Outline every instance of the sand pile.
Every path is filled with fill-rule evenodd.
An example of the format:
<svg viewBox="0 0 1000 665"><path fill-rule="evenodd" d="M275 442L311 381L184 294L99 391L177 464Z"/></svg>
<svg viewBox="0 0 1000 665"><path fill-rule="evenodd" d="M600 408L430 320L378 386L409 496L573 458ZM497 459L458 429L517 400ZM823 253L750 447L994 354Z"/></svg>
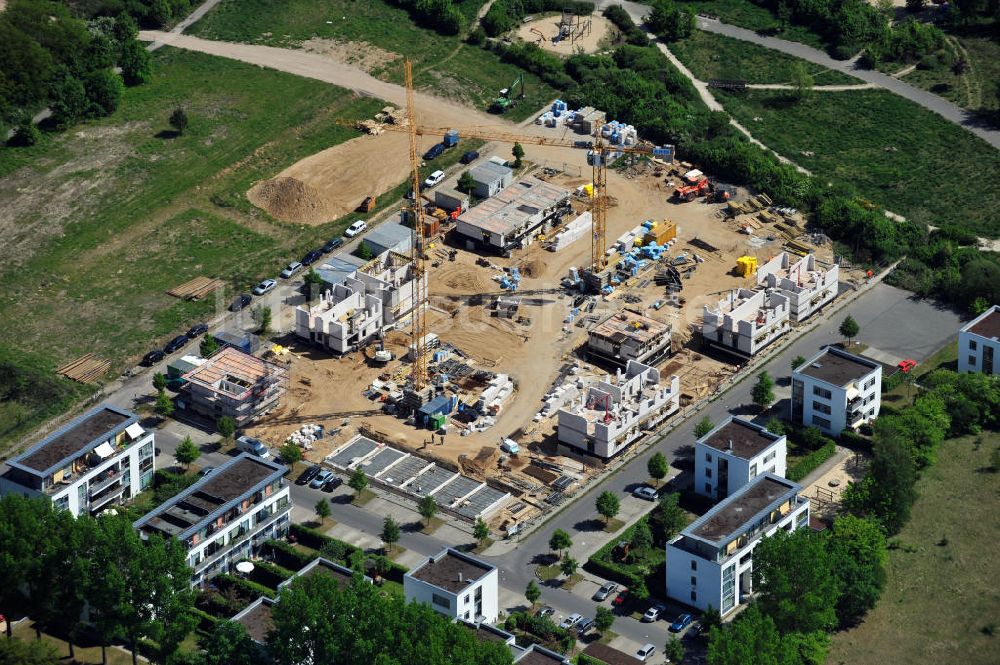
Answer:
<svg viewBox="0 0 1000 665"><path fill-rule="evenodd" d="M256 184L247 193L248 200L256 206L264 210L278 220L311 224L321 224L329 221L334 217L327 203L316 189L300 180L289 177L276 177Z"/></svg>

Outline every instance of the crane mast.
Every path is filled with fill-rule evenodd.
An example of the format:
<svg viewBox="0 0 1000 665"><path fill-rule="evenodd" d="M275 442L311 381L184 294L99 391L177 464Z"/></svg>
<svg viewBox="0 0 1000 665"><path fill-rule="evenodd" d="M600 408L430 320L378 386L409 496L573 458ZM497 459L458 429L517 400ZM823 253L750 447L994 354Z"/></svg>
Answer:
<svg viewBox="0 0 1000 665"><path fill-rule="evenodd" d="M413 308L411 318L411 335L414 348L414 360L411 372L411 388L417 395L422 392L427 383L426 334L426 302L427 296L425 283L424 248L424 229L423 210L420 197L420 163L417 147L417 132L412 75L412 62L407 57L404 62L407 110L407 125L409 141L409 155L411 170L411 183L413 196L412 217L414 226L411 253L413 276Z"/></svg>

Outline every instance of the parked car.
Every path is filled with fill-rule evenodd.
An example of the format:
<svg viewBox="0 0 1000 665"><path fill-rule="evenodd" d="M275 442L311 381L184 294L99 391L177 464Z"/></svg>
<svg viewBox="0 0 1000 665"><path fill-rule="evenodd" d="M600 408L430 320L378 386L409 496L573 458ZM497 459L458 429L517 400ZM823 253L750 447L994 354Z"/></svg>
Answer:
<svg viewBox="0 0 1000 665"><path fill-rule="evenodd" d="M305 266L309 266L317 261L322 256L322 252L318 250L311 250L302 258L301 263Z"/></svg>
<svg viewBox="0 0 1000 665"><path fill-rule="evenodd" d="M186 334L188 338L193 339L208 332L209 326L205 323L200 323L193 326L188 330Z"/></svg>
<svg viewBox="0 0 1000 665"><path fill-rule="evenodd" d="M693 617L689 614L685 613L680 615L670 624L670 632L680 632L690 624L692 623Z"/></svg>
<svg viewBox="0 0 1000 665"><path fill-rule="evenodd" d="M280 276L283 278L289 278L299 272L303 269L303 264L296 261L290 263L281 271Z"/></svg>
<svg viewBox="0 0 1000 665"><path fill-rule="evenodd" d="M424 183L425 187L433 187L439 184L444 180L445 176L444 171L436 170L425 179Z"/></svg>
<svg viewBox="0 0 1000 665"><path fill-rule="evenodd" d="M355 222L345 230L344 235L350 238L354 237L366 230L367 226L366 222L362 220L359 220Z"/></svg>
<svg viewBox="0 0 1000 665"><path fill-rule="evenodd" d="M162 361L165 357L165 353L161 350L154 350L147 353L142 359L141 364L148 367L158 362Z"/></svg>
<svg viewBox="0 0 1000 665"><path fill-rule="evenodd" d="M567 629L573 628L575 626L583 619L582 615L576 613L572 613L562 621L559 625L560 628Z"/></svg>
<svg viewBox="0 0 1000 665"><path fill-rule="evenodd" d="M463 164L468 164L474 161L479 158L480 154L476 151L466 151L462 156L459 161Z"/></svg>
<svg viewBox="0 0 1000 665"><path fill-rule="evenodd" d="M658 620L666 608L660 604L654 604L645 612L642 618L643 622L654 622Z"/></svg>
<svg viewBox="0 0 1000 665"><path fill-rule="evenodd" d="M172 353L184 347L191 339L185 334L183 335L179 335L171 340L164 348L165 353Z"/></svg>
<svg viewBox="0 0 1000 665"><path fill-rule="evenodd" d="M333 475L333 472L327 469L323 469L313 478L308 487L315 489L320 489L328 482Z"/></svg>
<svg viewBox="0 0 1000 665"><path fill-rule="evenodd" d="M313 465L304 470L296 480L295 483L299 485L304 485L310 482L318 475L321 470L321 467L317 465Z"/></svg>
<svg viewBox="0 0 1000 665"><path fill-rule="evenodd" d="M277 286L277 282L273 279L265 279L256 286L252 291L254 295L263 295L273 290Z"/></svg>
<svg viewBox="0 0 1000 665"><path fill-rule="evenodd" d="M325 253L328 253L342 246L343 244L343 238L336 238L328 241L322 246L321 251Z"/></svg>
<svg viewBox="0 0 1000 665"><path fill-rule="evenodd" d="M597 590L593 596L593 600L600 602L604 600L618 589L618 584L611 582L606 582Z"/></svg>
<svg viewBox="0 0 1000 665"><path fill-rule="evenodd" d="M229 310L234 312L239 311L249 305L252 299L252 295L244 293L238 296L229 307Z"/></svg>
<svg viewBox="0 0 1000 665"><path fill-rule="evenodd" d="M625 604L627 600L628 596L628 589L622 589L616 596L611 603L615 606L621 606Z"/></svg>
<svg viewBox="0 0 1000 665"><path fill-rule="evenodd" d="M694 622L687 631L684 636L684 639L692 640L697 638L701 634L702 630L702 625L698 622Z"/></svg>
<svg viewBox="0 0 1000 665"><path fill-rule="evenodd" d="M650 501L656 501L657 497L657 493L655 489L648 486L644 485L637 488L633 491L633 496L642 499Z"/></svg>
<svg viewBox="0 0 1000 665"><path fill-rule="evenodd" d="M648 660L656 650L655 645L648 643L638 649L636 653L636 658L641 661L644 662Z"/></svg>
<svg viewBox="0 0 1000 665"><path fill-rule="evenodd" d="M328 492L332 492L343 484L343 480L340 476L333 475L322 487L323 491Z"/></svg>
<svg viewBox="0 0 1000 665"><path fill-rule="evenodd" d="M553 615L555 611L553 607L546 605L539 609L536 614L537 617L544 617Z"/></svg>
<svg viewBox="0 0 1000 665"><path fill-rule="evenodd" d="M206 467L202 468L199 472L199 475L203 477L210 475L211 473L215 471L215 467L209 466L210 467Z"/></svg>
<svg viewBox="0 0 1000 665"><path fill-rule="evenodd" d="M444 143L438 143L431 147L423 156L423 160L432 160L441 155L445 148Z"/></svg>
<svg viewBox="0 0 1000 665"><path fill-rule="evenodd" d="M595 620L588 618L582 618L576 627L576 631L578 635L583 635L593 628L595 624Z"/></svg>
<svg viewBox="0 0 1000 665"><path fill-rule="evenodd" d="M236 449L242 452L246 452L256 456L262 459L266 459L270 458L271 452L264 442L256 438L244 435L236 439Z"/></svg>

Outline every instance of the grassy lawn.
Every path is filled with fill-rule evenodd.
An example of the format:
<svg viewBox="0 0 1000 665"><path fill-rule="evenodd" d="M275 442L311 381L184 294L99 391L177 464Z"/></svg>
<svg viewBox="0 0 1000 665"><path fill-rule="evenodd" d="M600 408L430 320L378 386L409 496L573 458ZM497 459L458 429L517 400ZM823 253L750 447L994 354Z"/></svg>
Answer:
<svg viewBox="0 0 1000 665"><path fill-rule="evenodd" d="M899 546L890 551L887 587L878 605L857 628L835 635L827 664L874 665L879 663L958 662L968 665L996 663L1000 591L995 582L995 558L988 554L1000 535L1000 525L995 516L995 499L1000 489L1000 474L986 472L992 452L1000 445L1000 434L986 433L977 445L975 436L946 441L936 465L925 471L917 486L919 494L909 523L894 540Z"/></svg>
<svg viewBox="0 0 1000 665"><path fill-rule="evenodd" d="M623 527L624 527L625 523L624 521L616 518L611 518L603 527L603 531L607 533L615 533Z"/></svg>
<svg viewBox="0 0 1000 665"><path fill-rule="evenodd" d="M495 55L479 47L465 44L459 36L443 36L415 25L406 11L385 0L333 0L321 4L307 0L224 0L189 30L192 34L211 39L296 48L313 39L356 43L358 52L365 52L364 61L358 64L380 79L401 83L403 79L401 56L408 56L414 61L414 81L416 86L484 110L502 87L508 87L522 71L516 66L504 63ZM525 73L526 99L508 116L515 120L527 118L558 93L531 74ZM482 1L468 0L460 5L466 15L474 15Z"/></svg>
<svg viewBox="0 0 1000 665"><path fill-rule="evenodd" d="M678 0L681 6L694 8L696 12L717 16L724 22L756 31L768 31L775 30L779 23L777 17L769 10L753 3L749 0ZM822 50L827 48L825 41L818 35L801 26L791 25L782 32L775 35L780 38L809 45Z"/></svg>
<svg viewBox="0 0 1000 665"><path fill-rule="evenodd" d="M970 68L960 76L956 76L948 64L941 64L931 69L917 69L903 77L904 81L913 85L933 92L963 107L972 110L986 109L993 110L1000 108L1000 92L997 87L997 82L1000 78L1000 40L986 36L959 36L951 39L951 49L955 57L966 57Z"/></svg>
<svg viewBox="0 0 1000 665"><path fill-rule="evenodd" d="M1000 181L1000 154L981 139L910 102L885 91L867 90L828 94L817 93L797 104L784 95L773 91L750 91L734 94L718 91L719 101L762 142L805 167L824 180L849 184L866 198L914 221L936 224L946 220L988 237L1000 235L1000 219L994 213L1000 203L1000 190L981 187L982 183ZM976 177L970 179L964 169L955 169L956 164L975 165Z"/></svg>
<svg viewBox="0 0 1000 665"><path fill-rule="evenodd" d="M670 44L670 49L692 72L700 80L720 79L745 80L749 83L790 83L794 64L798 62L805 64L807 71L813 76L816 85L857 84L860 80L837 71L827 70L822 67L755 44L712 33L696 30L691 37Z"/></svg>
<svg viewBox="0 0 1000 665"><path fill-rule="evenodd" d="M558 563L547 565L541 565L536 568L536 575L538 579L544 582L547 582L557 578L561 575L560 567Z"/></svg>
<svg viewBox="0 0 1000 665"><path fill-rule="evenodd" d="M82 664L98 664L102 663L100 646L75 646L75 662ZM108 665L131 665L131 656L129 652L122 649L109 647L106 651ZM13 629L14 638L32 642L35 638L35 633L32 621L25 621ZM50 644L55 648L57 655L64 658L68 663L68 646L66 642L43 632L42 640ZM149 662L145 659L140 657L140 662Z"/></svg>

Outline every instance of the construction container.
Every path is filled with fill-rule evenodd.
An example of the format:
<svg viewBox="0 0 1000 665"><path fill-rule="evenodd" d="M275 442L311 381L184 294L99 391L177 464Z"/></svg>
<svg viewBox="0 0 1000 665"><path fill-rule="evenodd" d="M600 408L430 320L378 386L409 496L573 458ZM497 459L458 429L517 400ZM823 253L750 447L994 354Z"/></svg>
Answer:
<svg viewBox="0 0 1000 665"><path fill-rule="evenodd" d="M434 203L441 208L450 211L458 210L464 212L469 209L470 204L470 200L468 195L450 188L440 188L435 190L434 195Z"/></svg>
<svg viewBox="0 0 1000 665"><path fill-rule="evenodd" d="M441 429L446 423L447 419L447 415L443 413L439 413L431 415L429 419L430 429L435 430Z"/></svg>
<svg viewBox="0 0 1000 665"><path fill-rule="evenodd" d="M737 271L740 276L745 277L749 277L756 273L757 267L757 261L756 257L748 256L742 256L737 259Z"/></svg>
<svg viewBox="0 0 1000 665"><path fill-rule="evenodd" d="M677 237L677 229L676 224L665 219L662 223L654 223L645 235L643 244L652 244L663 245Z"/></svg>
<svg viewBox="0 0 1000 665"><path fill-rule="evenodd" d="M424 216L424 225L423 234L425 238L431 238L440 232L441 221L437 217L429 216Z"/></svg>
<svg viewBox="0 0 1000 665"><path fill-rule="evenodd" d="M443 139L443 143L446 148L453 147L458 144L459 140L459 131L452 129L446 133Z"/></svg>

